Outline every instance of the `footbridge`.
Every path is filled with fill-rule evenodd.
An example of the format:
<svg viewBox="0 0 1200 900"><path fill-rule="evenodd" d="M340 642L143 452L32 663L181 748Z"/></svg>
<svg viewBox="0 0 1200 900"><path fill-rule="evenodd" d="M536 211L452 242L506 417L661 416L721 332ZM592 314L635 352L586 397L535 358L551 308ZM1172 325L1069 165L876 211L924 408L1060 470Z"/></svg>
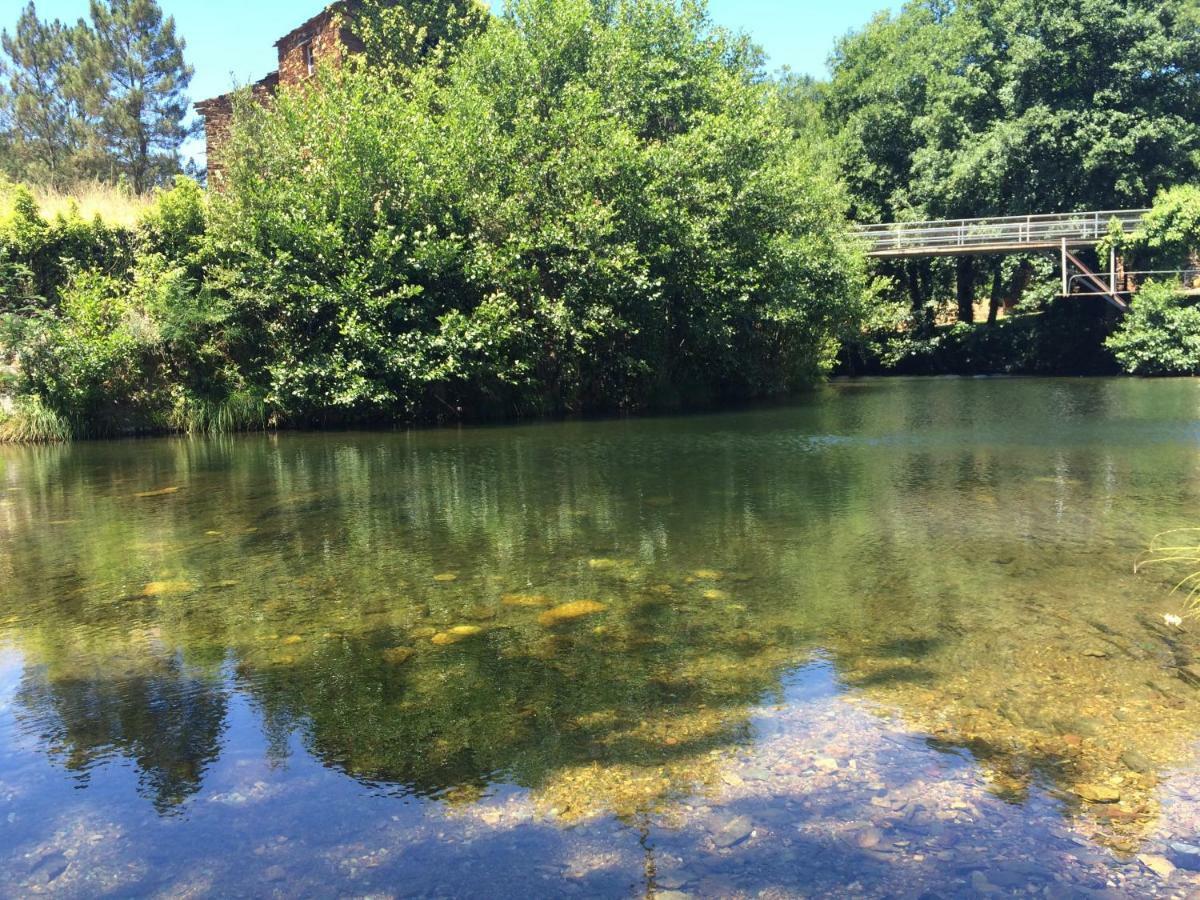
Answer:
<svg viewBox="0 0 1200 900"><path fill-rule="evenodd" d="M884 259L899 259L1011 253L1051 250L1060 253L1062 269L1062 295L1067 296L1101 296L1123 311L1133 290L1131 275L1188 275L1182 272L1162 273L1119 272L1115 253L1110 254L1109 271L1101 274L1093 271L1075 254L1081 248L1094 247L1107 237L1114 221L1126 233L1133 231L1149 209L1134 209L984 218L895 223L855 226L854 233L866 244L868 256Z"/></svg>
<svg viewBox="0 0 1200 900"><path fill-rule="evenodd" d="M1111 222L1116 221L1126 233L1134 229L1148 210L1135 209L968 219L896 223L856 226L855 233L866 243L869 256L880 258L908 258L1008 253L1062 248L1064 241L1068 249L1096 245L1108 235Z"/></svg>

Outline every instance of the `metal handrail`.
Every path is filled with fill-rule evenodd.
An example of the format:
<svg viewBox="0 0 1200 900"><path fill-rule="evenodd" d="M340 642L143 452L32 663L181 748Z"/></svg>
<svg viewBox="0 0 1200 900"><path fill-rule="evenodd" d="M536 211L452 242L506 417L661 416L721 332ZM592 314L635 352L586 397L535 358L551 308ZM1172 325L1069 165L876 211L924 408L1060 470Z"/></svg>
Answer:
<svg viewBox="0 0 1200 900"><path fill-rule="evenodd" d="M989 246L997 244L1027 245L1065 240L1072 241L1099 242L1108 232L1110 222L1115 219L1125 231L1137 225L1148 210L1132 210L1115 210L902 223L887 223L855 226L853 233L869 243L872 251Z"/></svg>

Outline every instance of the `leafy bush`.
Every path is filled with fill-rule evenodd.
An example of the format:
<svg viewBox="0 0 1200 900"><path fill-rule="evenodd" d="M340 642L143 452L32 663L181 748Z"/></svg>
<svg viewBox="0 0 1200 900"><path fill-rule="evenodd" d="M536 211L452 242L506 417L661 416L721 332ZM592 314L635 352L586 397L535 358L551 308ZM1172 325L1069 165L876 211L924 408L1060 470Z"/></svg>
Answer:
<svg viewBox="0 0 1200 900"><path fill-rule="evenodd" d="M132 233L125 229L108 225L98 218L86 222L73 209L50 220L43 218L36 200L28 189L18 186L7 190L11 191L10 210L0 221L0 285L5 289L0 295L0 314L16 312L33 307L54 308L60 300L60 292L74 270L100 271L116 276L127 270L133 260Z"/></svg>
<svg viewBox="0 0 1200 900"><path fill-rule="evenodd" d="M1194 301L1181 295L1177 286L1151 282L1138 292L1131 305L1131 310L1115 334L1106 343L1126 373L1139 375L1200 375L1200 308Z"/></svg>
<svg viewBox="0 0 1200 900"><path fill-rule="evenodd" d="M169 259L179 261L189 260L199 251L206 228L206 202L203 189L195 180L179 175L170 190L156 190L153 201L146 209L138 223L141 252L160 254Z"/></svg>
<svg viewBox="0 0 1200 900"><path fill-rule="evenodd" d="M862 316L867 291L864 259L842 236L844 197L821 152L793 138L785 112L747 44L713 27L697 5L651 0L596 5L586 0L520 0L436 74L425 69L401 86L352 71L322 73L319 90L285 91L269 109L242 108L225 190L211 212L209 287L230 302L230 323L245 339L230 351L277 415L301 421L588 411L761 395L789 390L828 370L840 335L851 331Z"/></svg>

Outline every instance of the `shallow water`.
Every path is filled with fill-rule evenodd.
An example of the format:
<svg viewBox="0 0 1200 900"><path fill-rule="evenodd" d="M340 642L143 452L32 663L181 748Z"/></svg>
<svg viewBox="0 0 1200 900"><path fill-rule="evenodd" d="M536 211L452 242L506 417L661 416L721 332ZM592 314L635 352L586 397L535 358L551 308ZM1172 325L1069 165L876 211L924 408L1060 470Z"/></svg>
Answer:
<svg viewBox="0 0 1200 900"><path fill-rule="evenodd" d="M1187 570L1131 568L1156 532L1200 524L1200 381L887 380L834 384L789 407L693 417L406 433L259 436L0 449L0 895L742 896L1183 895L1200 886L1200 693L1200 626L1173 630L1161 618L1181 606L1167 591Z"/></svg>

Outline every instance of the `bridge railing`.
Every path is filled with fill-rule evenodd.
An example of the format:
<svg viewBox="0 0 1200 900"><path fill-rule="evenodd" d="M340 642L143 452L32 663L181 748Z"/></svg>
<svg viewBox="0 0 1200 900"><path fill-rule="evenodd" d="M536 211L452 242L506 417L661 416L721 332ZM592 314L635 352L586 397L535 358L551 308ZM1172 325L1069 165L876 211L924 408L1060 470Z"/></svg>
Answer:
<svg viewBox="0 0 1200 900"><path fill-rule="evenodd" d="M1079 212L1073 213L898 223L856 226L854 233L868 244L868 253L879 255L899 255L944 252L985 248L1014 249L1053 246L1065 239L1070 243L1097 243L1106 236L1111 221L1117 220L1126 232L1134 230L1148 209Z"/></svg>

